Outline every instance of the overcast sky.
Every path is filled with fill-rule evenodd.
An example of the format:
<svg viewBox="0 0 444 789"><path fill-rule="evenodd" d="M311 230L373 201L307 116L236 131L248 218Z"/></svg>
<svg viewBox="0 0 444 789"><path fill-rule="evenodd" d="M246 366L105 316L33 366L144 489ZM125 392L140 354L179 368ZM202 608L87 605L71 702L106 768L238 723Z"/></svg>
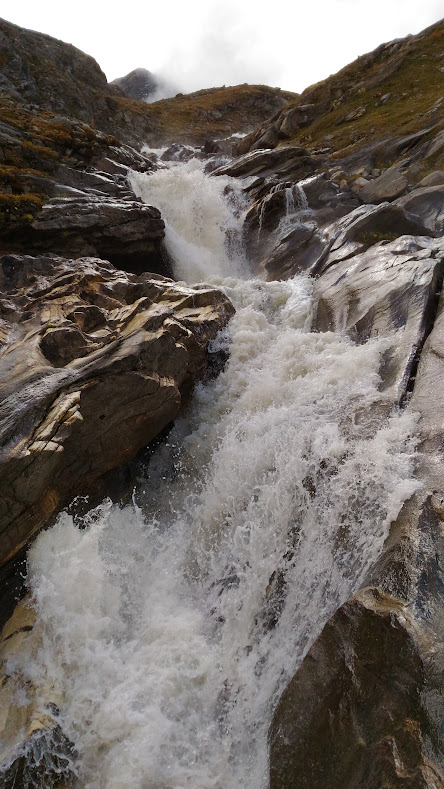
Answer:
<svg viewBox="0 0 444 789"><path fill-rule="evenodd" d="M444 17L444 0L306 0L274 1L248 0L165 1L129 0L113 4L99 0L77 0L73 3L45 0L1 0L0 16L16 24L43 32L73 44L94 57L111 80L141 66L167 78L185 92L205 87L243 83L263 83L298 92L335 72L358 56L375 48L378 44L419 31Z"/></svg>

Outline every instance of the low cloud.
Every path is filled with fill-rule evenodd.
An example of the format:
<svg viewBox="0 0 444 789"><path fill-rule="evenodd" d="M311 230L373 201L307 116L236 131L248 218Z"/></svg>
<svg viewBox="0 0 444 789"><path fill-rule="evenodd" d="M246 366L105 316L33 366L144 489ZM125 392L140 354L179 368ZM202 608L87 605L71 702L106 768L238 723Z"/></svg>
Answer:
<svg viewBox="0 0 444 789"><path fill-rule="evenodd" d="M199 18L194 17L190 22L190 30L182 43L174 51L158 71L165 80L179 86L183 92L194 91L204 87L249 83L278 85L281 74L281 68L276 50L272 53L264 47L262 37L258 34L257 19L253 16L250 22L245 18L241 18L232 4L217 4Z"/></svg>

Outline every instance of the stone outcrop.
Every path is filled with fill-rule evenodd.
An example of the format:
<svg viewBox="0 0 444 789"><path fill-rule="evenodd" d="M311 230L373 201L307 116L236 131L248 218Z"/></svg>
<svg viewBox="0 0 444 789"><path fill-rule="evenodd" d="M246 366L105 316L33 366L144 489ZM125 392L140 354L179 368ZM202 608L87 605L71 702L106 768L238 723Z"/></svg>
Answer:
<svg viewBox="0 0 444 789"><path fill-rule="evenodd" d="M270 789L296 788L301 789L381 789L396 789L443 789L444 775L440 768L440 757L436 758L435 748L440 746L437 727L427 703L427 654L432 654L434 649L432 634L420 628L406 605L399 600L375 588L366 588L341 607L328 623L306 657L301 667L281 698L270 733L271 758Z"/></svg>
<svg viewBox="0 0 444 789"><path fill-rule="evenodd" d="M113 262L117 267L134 272L150 271L161 273L165 271L162 261L162 249L160 243L164 236L164 223L158 210L133 198L120 199L98 194L81 194L73 196L54 197L45 204L25 233L11 231L4 239L10 250L25 251L30 248L35 252L51 252L69 257L96 256Z"/></svg>
<svg viewBox="0 0 444 789"><path fill-rule="evenodd" d="M3 294L0 302L2 353L0 361L0 430L1 434L0 477L1 564L12 558L37 530L74 495L94 490L106 473L129 460L177 416L183 395L196 376L205 373L208 343L234 312L230 303L220 292L201 285L191 289L149 274L138 276L124 274L105 261L86 258L72 261L46 256L37 258L14 256L1 257L0 288Z"/></svg>

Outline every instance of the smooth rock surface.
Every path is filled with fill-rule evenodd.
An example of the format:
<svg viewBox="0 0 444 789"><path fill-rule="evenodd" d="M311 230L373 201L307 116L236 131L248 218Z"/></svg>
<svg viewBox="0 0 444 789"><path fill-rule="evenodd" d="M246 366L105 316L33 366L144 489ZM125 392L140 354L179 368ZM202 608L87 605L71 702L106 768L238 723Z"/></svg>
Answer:
<svg viewBox="0 0 444 789"><path fill-rule="evenodd" d="M444 274L444 241L402 235L398 240L391 242L379 242L360 254L331 262L327 256L323 273L316 282L316 292L319 298L317 325L320 330L346 331L359 342L364 342L374 336L392 338L392 349L386 356L383 374L383 387L396 402L402 403L410 388L423 345L433 325L437 304L437 295L440 290Z"/></svg>
<svg viewBox="0 0 444 789"><path fill-rule="evenodd" d="M220 292L206 286L184 287L162 277L126 275L105 261L86 258L74 261L53 257L6 256L0 259L0 287L3 293L0 305L2 350L0 358L0 536L0 565L13 557L27 541L70 497L93 489L104 474L128 461L178 415L184 389L206 370L207 344L233 313L232 305Z"/></svg>
<svg viewBox="0 0 444 789"><path fill-rule="evenodd" d="M444 184L439 184L422 188L418 188L398 200L397 203L407 211L420 217L428 229L439 234L444 233Z"/></svg>
<svg viewBox="0 0 444 789"><path fill-rule="evenodd" d="M287 232L272 249L268 251L260 265L267 270L268 276L277 279L290 277L297 273L306 272L319 278L329 267L340 261L350 260L353 256L364 251L381 241L392 241L403 235L431 236L433 234L420 219L397 205L386 203L375 206L362 206L350 209L346 196L338 195L338 200L330 200L326 209L311 210L307 216L298 215L293 219L294 228ZM339 218L323 227L319 227L328 208L333 216L337 214ZM275 211L274 227L279 220L279 213Z"/></svg>

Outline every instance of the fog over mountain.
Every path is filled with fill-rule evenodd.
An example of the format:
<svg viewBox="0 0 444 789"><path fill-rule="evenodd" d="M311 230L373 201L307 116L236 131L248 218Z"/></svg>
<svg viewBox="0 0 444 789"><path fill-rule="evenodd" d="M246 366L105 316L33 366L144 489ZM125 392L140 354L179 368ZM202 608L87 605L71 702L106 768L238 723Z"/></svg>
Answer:
<svg viewBox="0 0 444 789"><path fill-rule="evenodd" d="M284 4L273 14L268 4L247 0L242 5L233 1L204 3L194 0L185 5L174 0L167 7L139 2L128 3L125 9L80 0L68 16L63 5L50 0L43 0L38 5L28 0L3 0L1 12L4 18L19 25L46 33L70 43L94 56L111 81L142 66L184 92L215 86L244 83L278 85L287 90L300 91L341 68L361 54L370 51L382 42L418 32L441 18L443 9L441 0L406 0L401 5L398 0L319 0L308 4Z"/></svg>

